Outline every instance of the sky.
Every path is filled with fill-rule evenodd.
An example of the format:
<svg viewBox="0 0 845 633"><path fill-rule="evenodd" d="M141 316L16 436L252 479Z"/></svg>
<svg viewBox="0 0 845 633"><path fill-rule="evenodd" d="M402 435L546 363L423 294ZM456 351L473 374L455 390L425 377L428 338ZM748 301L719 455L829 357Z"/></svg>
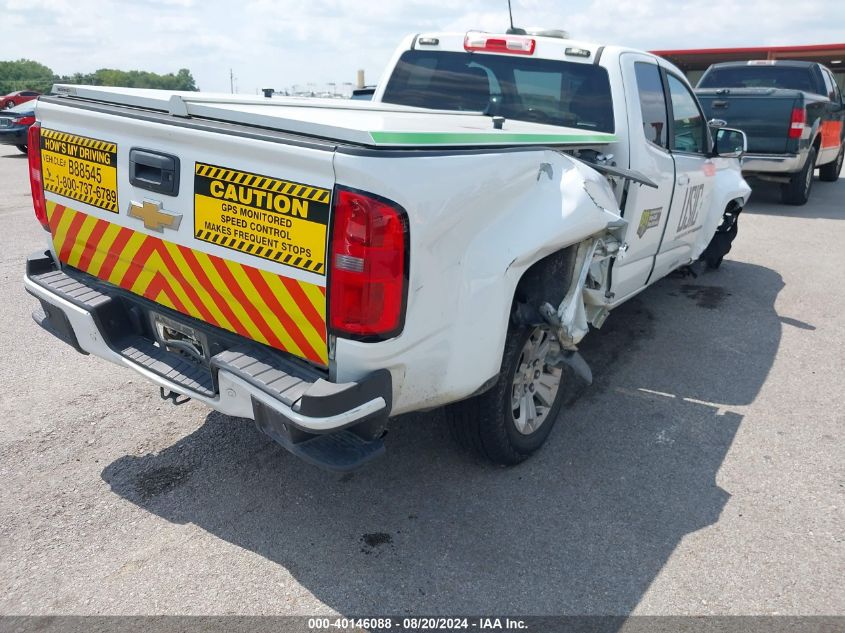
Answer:
<svg viewBox="0 0 845 633"><path fill-rule="evenodd" d="M232 68L238 92L253 94L264 87L324 90L327 83L355 82L357 69L365 69L367 84L376 83L403 35L441 30L463 31L474 29L503 32L507 25L507 0L247 0L237 2L214 0L134 0L125 3L106 0L0 0L0 60L35 59L61 74L92 71L104 67L165 73L188 67L203 91L229 91ZM834 43L845 41L845 2L838 0L600 0L512 0L515 25L566 29L573 39L645 49L665 49Z"/></svg>

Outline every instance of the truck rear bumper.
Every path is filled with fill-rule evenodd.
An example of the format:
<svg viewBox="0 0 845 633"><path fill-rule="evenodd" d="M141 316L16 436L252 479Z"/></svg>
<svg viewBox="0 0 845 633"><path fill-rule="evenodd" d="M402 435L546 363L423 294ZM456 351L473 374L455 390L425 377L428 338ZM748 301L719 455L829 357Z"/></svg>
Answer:
<svg viewBox="0 0 845 633"><path fill-rule="evenodd" d="M797 154L747 154L743 156L741 166L743 174L763 174L784 175L800 171L803 167L807 156L807 152L801 152Z"/></svg>
<svg viewBox="0 0 845 633"><path fill-rule="evenodd" d="M136 371L165 392L185 395L230 416L254 419L259 428L290 451L309 462L335 470L352 470L383 452L382 436L391 408L392 378L386 369L373 372L360 381L340 384L330 382L303 364L292 361L266 347L227 333L215 334L204 361L167 348L150 333L147 316L153 311L196 328L210 328L205 324L139 298L133 298L78 271L60 270L48 254L40 253L28 258L24 288L41 303L32 316L41 327L84 354L90 354Z"/></svg>

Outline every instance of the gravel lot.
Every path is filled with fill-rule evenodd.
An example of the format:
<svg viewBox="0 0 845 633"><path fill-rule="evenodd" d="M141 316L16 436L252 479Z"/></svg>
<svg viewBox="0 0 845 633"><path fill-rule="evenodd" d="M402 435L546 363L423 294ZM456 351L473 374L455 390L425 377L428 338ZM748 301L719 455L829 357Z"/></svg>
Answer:
<svg viewBox="0 0 845 633"><path fill-rule="evenodd" d="M810 205L782 207L773 187L756 186L752 203L742 216L738 240L720 271L693 278L663 280L617 311L583 345L597 382L565 411L546 448L522 466L504 471L478 464L455 449L437 412L397 419L387 440L387 456L363 470L341 477L305 465L259 434L251 423L216 414L193 402L177 408L160 400L157 390L129 371L73 351L36 327L29 316L36 302L22 290L24 256L43 246L45 235L32 216L24 156L0 145L0 351L0 482L0 614L486 614L845 614L845 488L843 443L845 432L845 297L841 272L845 225L845 183L815 183Z"/></svg>

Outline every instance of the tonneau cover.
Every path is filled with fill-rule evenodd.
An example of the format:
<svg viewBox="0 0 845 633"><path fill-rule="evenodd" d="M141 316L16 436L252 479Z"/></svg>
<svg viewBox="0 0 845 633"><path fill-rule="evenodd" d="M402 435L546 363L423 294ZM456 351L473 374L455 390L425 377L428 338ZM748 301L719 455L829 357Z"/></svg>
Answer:
<svg viewBox="0 0 845 633"><path fill-rule="evenodd" d="M502 129L495 129L491 117L479 113L429 110L389 104L337 99L252 96L56 84L53 88L53 94L106 103L166 112L177 117L193 117L217 120L300 134L371 147L445 147L542 145L587 146L608 144L617 140L614 135L590 130L511 120L506 120Z"/></svg>

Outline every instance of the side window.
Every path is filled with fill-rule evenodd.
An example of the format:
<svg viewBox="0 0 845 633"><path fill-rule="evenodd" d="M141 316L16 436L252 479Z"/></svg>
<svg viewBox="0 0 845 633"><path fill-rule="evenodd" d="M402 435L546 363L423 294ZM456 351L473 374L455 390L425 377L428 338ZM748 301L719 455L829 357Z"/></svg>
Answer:
<svg viewBox="0 0 845 633"><path fill-rule="evenodd" d="M668 118L664 91L659 70L657 65L643 62L635 62L635 69L644 133L647 140L664 148L668 147L667 141L668 127Z"/></svg>
<svg viewBox="0 0 845 633"><path fill-rule="evenodd" d="M826 83L829 82L830 88L829 93L829 97L832 102L837 103L841 103L841 93L838 85L835 80L834 76L829 71L825 70L824 72L826 79Z"/></svg>
<svg viewBox="0 0 845 633"><path fill-rule="evenodd" d="M832 101L836 101L836 96L834 88L835 84L831 76L826 70L822 70L822 73L824 80L826 96Z"/></svg>
<svg viewBox="0 0 845 633"><path fill-rule="evenodd" d="M667 75L673 114L673 128L670 148L677 151L695 153L705 153L707 149L707 142L706 123L695 99L685 84L671 73Z"/></svg>

